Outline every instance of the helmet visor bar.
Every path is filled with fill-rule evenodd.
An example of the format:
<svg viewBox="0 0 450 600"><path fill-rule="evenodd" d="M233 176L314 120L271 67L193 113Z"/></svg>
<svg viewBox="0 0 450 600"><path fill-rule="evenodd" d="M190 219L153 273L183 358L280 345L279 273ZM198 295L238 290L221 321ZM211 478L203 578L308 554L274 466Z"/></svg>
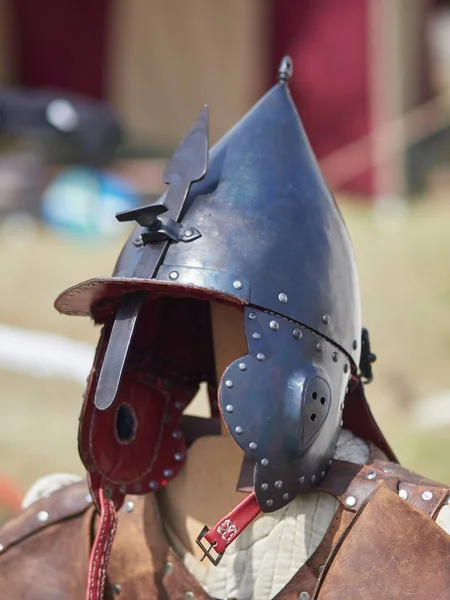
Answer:
<svg viewBox="0 0 450 600"><path fill-rule="evenodd" d="M105 410L111 406L116 398L118 393L124 367L128 355L136 324L138 315L147 294L144 290L125 295L122 300L117 314L113 326L101 369L95 395L95 406L100 410Z"/></svg>

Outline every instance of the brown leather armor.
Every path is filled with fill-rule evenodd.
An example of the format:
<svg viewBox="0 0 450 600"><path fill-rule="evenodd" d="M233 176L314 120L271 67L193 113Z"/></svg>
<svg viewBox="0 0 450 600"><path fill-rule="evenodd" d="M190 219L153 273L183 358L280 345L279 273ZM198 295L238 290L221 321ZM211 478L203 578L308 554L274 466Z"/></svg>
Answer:
<svg viewBox="0 0 450 600"><path fill-rule="evenodd" d="M276 600L341 600L345 598L372 600L384 598L399 600L450 599L450 537L434 521L450 494L449 488L420 477L396 464L377 459L364 466L337 460L319 490L331 494L339 500L338 508L325 536L315 552L276 596ZM35 503L0 530L0 598L35 600L84 600L90 550L96 526L96 513L85 482L66 487ZM166 541L155 495L129 497L120 512L118 531L110 559L105 598L128 600L184 599L211 600L188 571Z"/></svg>

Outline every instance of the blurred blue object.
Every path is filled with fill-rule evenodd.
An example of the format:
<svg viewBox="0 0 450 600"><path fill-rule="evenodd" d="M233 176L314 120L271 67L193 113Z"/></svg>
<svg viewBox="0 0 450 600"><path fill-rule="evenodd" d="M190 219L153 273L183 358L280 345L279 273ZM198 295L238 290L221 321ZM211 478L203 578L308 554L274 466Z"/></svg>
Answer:
<svg viewBox="0 0 450 600"><path fill-rule="evenodd" d="M137 208L140 204L140 197L136 190L126 181L110 173L97 170L93 168L78 167L65 170L54 178L43 193L42 204L42 218L45 224L52 230L84 238L124 236L123 226L115 218L116 212Z"/></svg>

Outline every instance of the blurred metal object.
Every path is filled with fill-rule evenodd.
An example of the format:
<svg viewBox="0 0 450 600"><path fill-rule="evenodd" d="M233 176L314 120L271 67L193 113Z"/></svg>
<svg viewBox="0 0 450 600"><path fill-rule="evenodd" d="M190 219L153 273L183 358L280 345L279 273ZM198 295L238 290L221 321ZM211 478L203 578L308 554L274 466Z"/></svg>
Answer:
<svg viewBox="0 0 450 600"><path fill-rule="evenodd" d="M116 148L124 138L123 126L118 118L106 103L80 96L62 92L42 91L14 88L0 89L0 133L25 136L36 136L46 140L69 143L75 161L87 164L105 164L109 162Z"/></svg>
<svg viewBox="0 0 450 600"><path fill-rule="evenodd" d="M369 334L368 330L366 328L362 328L361 345L361 354L359 366L360 372L361 381L365 384L371 383L373 380L373 376L372 365L376 360L376 356L371 350Z"/></svg>

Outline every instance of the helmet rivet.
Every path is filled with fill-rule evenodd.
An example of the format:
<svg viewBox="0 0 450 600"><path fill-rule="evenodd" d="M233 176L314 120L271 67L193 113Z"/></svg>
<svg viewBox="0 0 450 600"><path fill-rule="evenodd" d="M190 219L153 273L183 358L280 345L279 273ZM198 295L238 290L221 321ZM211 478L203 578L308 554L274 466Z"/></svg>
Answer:
<svg viewBox="0 0 450 600"><path fill-rule="evenodd" d="M433 493L429 490L425 490L421 495L422 499L426 501L428 501L432 499L433 497Z"/></svg>
<svg viewBox="0 0 450 600"><path fill-rule="evenodd" d="M158 487L158 482L156 481L151 481L149 484L149 488L153 490L157 489Z"/></svg>
<svg viewBox="0 0 450 600"><path fill-rule="evenodd" d="M169 273L169 277L171 280L175 280L178 279L179 275L179 273L178 272L174 270Z"/></svg>
<svg viewBox="0 0 450 600"><path fill-rule="evenodd" d="M267 458L263 458L261 461L261 465L264 467L268 466L269 462Z"/></svg>
<svg viewBox="0 0 450 600"><path fill-rule="evenodd" d="M355 339L353 342L353 349L356 350L357 348L357 342Z"/></svg>
<svg viewBox="0 0 450 600"><path fill-rule="evenodd" d="M305 480L304 476L301 476L299 479L299 483L302 484L303 484Z"/></svg>
<svg viewBox="0 0 450 600"><path fill-rule="evenodd" d="M323 315L322 320L324 324L329 324L330 322L330 316L328 314L324 314L326 315Z"/></svg>
<svg viewBox="0 0 450 600"><path fill-rule="evenodd" d="M171 574L173 571L173 563L171 562L166 562L164 566L164 570L165 574Z"/></svg>
<svg viewBox="0 0 450 600"><path fill-rule="evenodd" d="M266 501L266 505L270 507L273 505L273 501L274 500L270 499Z"/></svg>
<svg viewBox="0 0 450 600"><path fill-rule="evenodd" d="M252 338L255 340L259 340L261 337L262 336L258 333L256 332L252 334Z"/></svg>
<svg viewBox="0 0 450 600"><path fill-rule="evenodd" d="M321 475L322 480L325 476L325 471L322 471L321 474Z"/></svg>
<svg viewBox="0 0 450 600"><path fill-rule="evenodd" d="M270 329L274 331L278 331L280 327L280 326L278 322L274 320L272 320L269 324Z"/></svg>
<svg viewBox="0 0 450 600"><path fill-rule="evenodd" d="M310 600L310 596L308 592L304 591L302 591L299 596L299 600Z"/></svg>
<svg viewBox="0 0 450 600"><path fill-rule="evenodd" d="M134 246L140 248L138 247L143 247L144 243L143 240L142 235L139 235L133 242L133 244Z"/></svg>
<svg viewBox="0 0 450 600"><path fill-rule="evenodd" d="M316 479L316 476L314 475L312 475L310 479L311 483L314 483Z"/></svg>
<svg viewBox="0 0 450 600"><path fill-rule="evenodd" d="M180 439L182 436L182 432L178 430L172 433L172 437L175 439Z"/></svg>
<svg viewBox="0 0 450 600"><path fill-rule="evenodd" d="M248 316L249 319L252 320L256 319L256 314L254 312L250 312Z"/></svg>
<svg viewBox="0 0 450 600"><path fill-rule="evenodd" d="M232 380L227 380L225 383L226 387L230 389L233 388L234 385Z"/></svg>
<svg viewBox="0 0 450 600"><path fill-rule="evenodd" d="M332 357L333 361L336 362L338 361L338 354L337 352L333 352Z"/></svg>
<svg viewBox="0 0 450 600"><path fill-rule="evenodd" d="M235 429L236 434L241 435L243 432L243 428L241 426L237 426Z"/></svg>
<svg viewBox="0 0 450 600"><path fill-rule="evenodd" d="M263 483L261 486L262 491L267 491L268 487L268 484L267 483Z"/></svg>
<svg viewBox="0 0 450 600"><path fill-rule="evenodd" d="M316 344L316 348L318 352L323 352L325 347L323 342L321 341L320 341Z"/></svg>
<svg viewBox="0 0 450 600"><path fill-rule="evenodd" d="M408 494L407 490L403 489L400 489L398 493L399 497L400 497L405 500L407 499L408 495Z"/></svg>
<svg viewBox="0 0 450 600"><path fill-rule="evenodd" d="M281 489L283 485L283 482L281 480L277 480L274 484L274 487L277 489Z"/></svg>
<svg viewBox="0 0 450 600"><path fill-rule="evenodd" d="M289 499L289 494L287 493L286 492L283 496L283 500L288 501Z"/></svg>
<svg viewBox="0 0 450 600"><path fill-rule="evenodd" d="M284 293L280 293L278 296L278 300L282 303L287 303L288 299L287 295Z"/></svg>
<svg viewBox="0 0 450 600"><path fill-rule="evenodd" d="M186 229L184 233L184 236L188 238L193 236L194 232L194 229L190 227Z"/></svg>
<svg viewBox="0 0 450 600"><path fill-rule="evenodd" d="M174 472L170 469L165 469L163 472L164 477L168 478L172 477L173 473Z"/></svg>
<svg viewBox="0 0 450 600"><path fill-rule="evenodd" d="M226 407L226 412L231 413L235 412L234 411L234 406L230 404L229 403Z"/></svg>
<svg viewBox="0 0 450 600"><path fill-rule="evenodd" d="M182 461L184 457L182 453L175 453L174 456L175 461L180 462L178 461Z"/></svg>
<svg viewBox="0 0 450 600"><path fill-rule="evenodd" d="M261 353L258 353L257 356L257 360L260 361L264 361L266 357L265 358L265 354Z"/></svg>
<svg viewBox="0 0 450 600"><path fill-rule="evenodd" d="M246 371L247 369L247 367L245 363L239 363L239 369L242 371Z"/></svg>
<svg viewBox="0 0 450 600"><path fill-rule="evenodd" d="M297 329L294 329L292 334L295 339L301 339L303 334L302 333L301 329L295 328Z"/></svg>
<svg viewBox="0 0 450 600"><path fill-rule="evenodd" d="M391 468L386 467L384 468L383 469L384 473L389 474L393 473L393 469Z"/></svg>
<svg viewBox="0 0 450 600"><path fill-rule="evenodd" d="M345 500L345 504L349 507L354 507L356 504L356 498L353 496L348 496Z"/></svg>
<svg viewBox="0 0 450 600"><path fill-rule="evenodd" d="M366 476L367 479L372 480L376 478L377 473L374 471L370 471L372 472L369 472Z"/></svg>
<svg viewBox="0 0 450 600"><path fill-rule="evenodd" d="M349 369L349 367L348 363L345 363L344 366L343 371L344 369L344 373L347 373Z"/></svg>
<svg viewBox="0 0 450 600"><path fill-rule="evenodd" d="M238 290L242 289L243 287L243 285L241 281L237 280L236 279L233 283L233 287Z"/></svg>
<svg viewBox="0 0 450 600"><path fill-rule="evenodd" d="M249 448L252 450L256 450L257 448L257 444L254 442L252 442L249 444Z"/></svg>
<svg viewBox="0 0 450 600"><path fill-rule="evenodd" d="M135 483L137 484L134 484L133 488L135 492L140 492L141 490L141 484L139 483Z"/></svg>

